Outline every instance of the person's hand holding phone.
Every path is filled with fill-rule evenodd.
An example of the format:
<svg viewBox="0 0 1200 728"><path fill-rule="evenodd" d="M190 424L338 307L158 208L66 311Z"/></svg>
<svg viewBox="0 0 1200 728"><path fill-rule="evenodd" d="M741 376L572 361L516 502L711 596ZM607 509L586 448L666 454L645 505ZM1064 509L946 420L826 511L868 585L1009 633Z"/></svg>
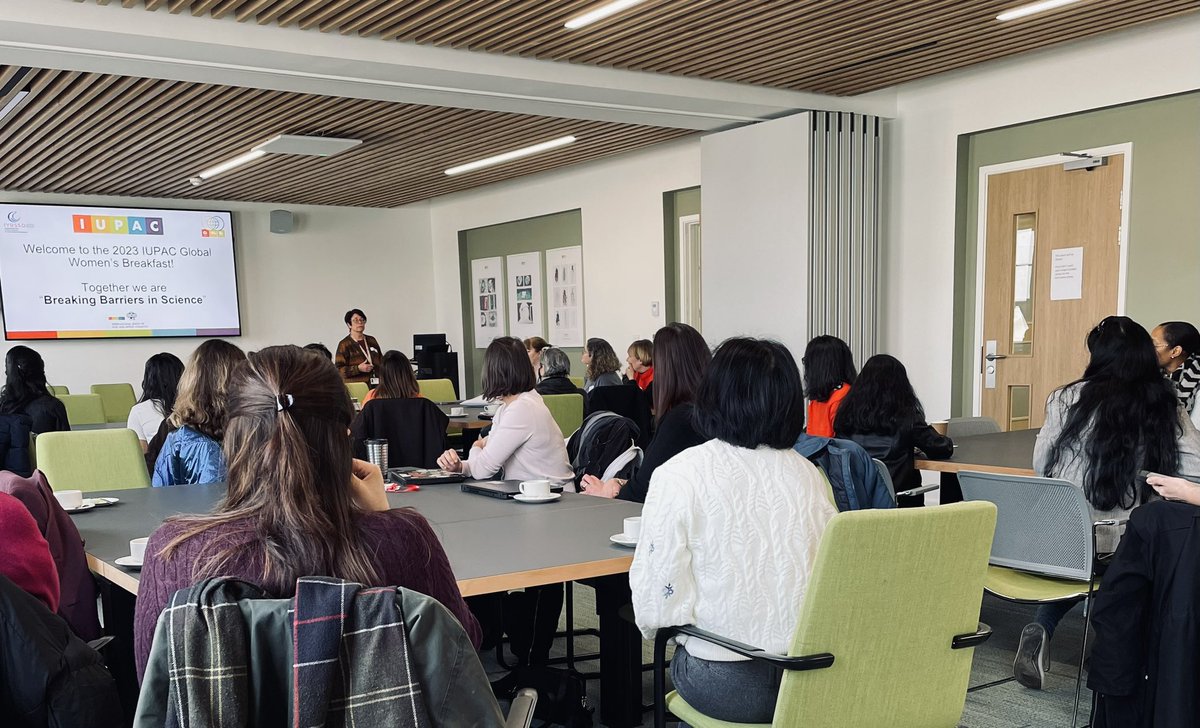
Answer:
<svg viewBox="0 0 1200 728"><path fill-rule="evenodd" d="M1180 501L1200 506L1200 486L1185 479L1152 473L1146 473L1145 478L1147 483L1152 486L1159 495L1168 500Z"/></svg>
<svg viewBox="0 0 1200 728"><path fill-rule="evenodd" d="M453 449L449 449L440 456L437 461L438 466L442 469L451 472L459 473L463 472L463 464L457 452Z"/></svg>
<svg viewBox="0 0 1200 728"><path fill-rule="evenodd" d="M387 500L384 479L379 467L363 460L352 459L351 487L355 501L363 510L380 512L390 510L390 505Z"/></svg>

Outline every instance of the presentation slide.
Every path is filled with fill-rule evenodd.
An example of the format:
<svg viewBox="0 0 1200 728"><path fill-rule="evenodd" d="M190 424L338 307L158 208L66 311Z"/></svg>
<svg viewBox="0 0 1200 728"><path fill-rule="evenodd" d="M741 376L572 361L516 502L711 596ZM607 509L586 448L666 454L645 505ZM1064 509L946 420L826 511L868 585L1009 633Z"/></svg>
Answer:
<svg viewBox="0 0 1200 728"><path fill-rule="evenodd" d="M241 333L234 259L232 219L229 212L45 205L0 204L0 294L7 340L22 340L130 337L237 336Z"/></svg>

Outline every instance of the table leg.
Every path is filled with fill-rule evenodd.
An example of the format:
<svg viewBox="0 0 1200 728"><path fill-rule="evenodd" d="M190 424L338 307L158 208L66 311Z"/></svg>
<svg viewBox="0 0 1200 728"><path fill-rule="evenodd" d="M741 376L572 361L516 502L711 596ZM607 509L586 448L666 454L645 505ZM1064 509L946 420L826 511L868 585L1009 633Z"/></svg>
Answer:
<svg viewBox="0 0 1200 728"><path fill-rule="evenodd" d="M601 723L612 728L628 728L642 724L642 675L641 671L642 645L641 635L635 625L619 616L618 611L632 601L627 573L590 579L596 590L596 605L600 628L600 681Z"/></svg>
<svg viewBox="0 0 1200 728"><path fill-rule="evenodd" d="M134 624L135 596L123 589L102 578L98 578L97 583L102 602L105 634L116 638L103 649L105 661L116 682L127 725L132 725L139 692L134 661Z"/></svg>
<svg viewBox="0 0 1200 728"><path fill-rule="evenodd" d="M956 473L940 472L939 504L946 504L964 501L963 496Z"/></svg>

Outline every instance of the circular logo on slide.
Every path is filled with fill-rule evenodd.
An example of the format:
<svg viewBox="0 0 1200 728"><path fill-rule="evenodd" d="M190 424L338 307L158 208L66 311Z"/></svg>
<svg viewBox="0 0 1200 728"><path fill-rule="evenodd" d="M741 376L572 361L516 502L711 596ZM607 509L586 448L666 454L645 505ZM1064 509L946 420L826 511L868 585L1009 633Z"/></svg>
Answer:
<svg viewBox="0 0 1200 728"><path fill-rule="evenodd" d="M222 230L224 225L223 220L220 216L213 215L208 218L205 225L207 229L214 230Z"/></svg>
<svg viewBox="0 0 1200 728"><path fill-rule="evenodd" d="M21 218L17 212L12 211L7 214L7 218L9 222L15 223L19 222Z"/></svg>
<svg viewBox="0 0 1200 728"><path fill-rule="evenodd" d="M127 319L132 320L136 320L138 315L134 312L130 312L128 313L127 314Z"/></svg>

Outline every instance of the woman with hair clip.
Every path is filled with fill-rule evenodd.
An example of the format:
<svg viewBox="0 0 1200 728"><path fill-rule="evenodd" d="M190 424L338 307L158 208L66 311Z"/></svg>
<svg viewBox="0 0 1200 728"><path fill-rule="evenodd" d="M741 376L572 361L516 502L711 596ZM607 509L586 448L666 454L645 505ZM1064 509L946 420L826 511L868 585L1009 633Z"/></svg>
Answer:
<svg viewBox="0 0 1200 728"><path fill-rule="evenodd" d="M1150 334L1156 353L1158 363L1164 373L1174 384L1180 404L1190 413L1196 410L1197 391L1200 387L1200 332L1191 323L1174 321L1161 323Z"/></svg>
<svg viewBox="0 0 1200 728"><path fill-rule="evenodd" d="M18 345L8 350L5 360L5 384L0 393L0 414L19 414L29 416L32 421L31 432L35 434L71 430L63 402L53 396L47 385L44 362L39 354L29 347Z"/></svg>
<svg viewBox="0 0 1200 728"><path fill-rule="evenodd" d="M148 444L157 433L163 421L173 411L177 395L179 382L184 370L184 364L178 357L169 353L159 353L149 358L145 364L141 399L131 408L126 427L137 433L143 452L147 451Z"/></svg>
<svg viewBox="0 0 1200 728"><path fill-rule="evenodd" d="M585 365L585 377L584 388L585 392L590 392L596 387L621 385L622 381L619 374L620 362L611 346L606 340L599 338L590 338L586 342L580 361Z"/></svg>
<svg viewBox="0 0 1200 728"><path fill-rule="evenodd" d="M929 459L944 459L953 455L953 443L950 438L938 433L926 423L924 411L901 362L889 355L881 354L867 359L851 390L843 399L834 422L836 437L853 441L887 466L896 493L921 486L920 473L914 467L914 448L920 449ZM922 496L898 498L899 507L914 507L924 505Z"/></svg>
<svg viewBox="0 0 1200 728"><path fill-rule="evenodd" d="M375 399L393 399L416 398L421 396L418 383L412 369L412 362L404 353L394 350L389 350L384 355L378 370L379 378L379 385L368 393L362 403L363 405Z"/></svg>
<svg viewBox="0 0 1200 728"><path fill-rule="evenodd" d="M696 430L694 422L694 400L711 360L711 353L701 334L688 324L672 323L656 331L653 343L657 364L656 379L653 392L656 427L654 436L646 450L644 459L633 478L627 481L618 478L602 481L592 474L583 475L581 483L586 494L645 503L653 474L658 467L683 451L708 440Z"/></svg>
<svg viewBox="0 0 1200 728"><path fill-rule="evenodd" d="M1109 316L1103 320L1085 337L1090 359L1081 378L1054 391L1047 400L1045 422L1036 439L1033 466L1038 475L1066 480L1082 488L1092 509L1093 520L1126 518L1134 507L1155 496L1151 486L1137 476L1140 471L1195 478L1200 475L1200 435L1180 407L1172 384L1162 377L1151 337L1142 326L1125 316ZM1037 607L1036 621L1023 628L1014 665L1015 678L1025 686L1040 690L1050 663L1048 644L1060 620L1078 602L1064 601ZM1117 527L1102 527L1097 532L1096 553L1107 554L1115 551L1121 534Z"/></svg>
<svg viewBox="0 0 1200 728"><path fill-rule="evenodd" d="M412 509L390 510L379 468L352 458L347 429L354 413L348 393L335 367L327 360L292 346L275 346L256 352L235 374L230 391L229 422L223 445L229 462L227 495L212 514L179 516L167 520L149 539L135 613L135 655L139 678L143 675L157 619L173 592L210 576L229 575L255 583L277 598L292 596L296 578L322 574L374 586L400 586L432 596L454 613L477 646L480 630L462 598L444 551L428 522Z"/></svg>
<svg viewBox="0 0 1200 728"><path fill-rule="evenodd" d="M185 484L219 482L224 480L226 469L221 447L227 420L228 390L234 370L245 361L245 355L240 348L224 340L212 339L201 344L192 355L179 382L174 408L167 422L170 429L157 456L152 475L152 485L156 487Z"/></svg>
<svg viewBox="0 0 1200 728"><path fill-rule="evenodd" d="M806 397L809 401L806 422L806 434L834 438L834 423L838 409L857 377L852 353L846 343L836 336L822 335L814 338L807 344L802 363Z"/></svg>

